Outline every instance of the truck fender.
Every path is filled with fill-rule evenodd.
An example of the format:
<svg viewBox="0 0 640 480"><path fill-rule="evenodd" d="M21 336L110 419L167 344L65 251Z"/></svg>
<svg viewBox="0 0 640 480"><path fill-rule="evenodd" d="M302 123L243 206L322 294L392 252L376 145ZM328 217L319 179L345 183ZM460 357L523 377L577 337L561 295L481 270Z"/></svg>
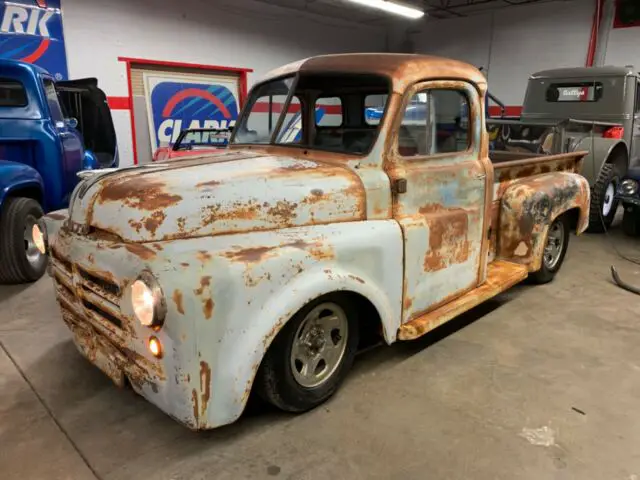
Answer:
<svg viewBox="0 0 640 480"><path fill-rule="evenodd" d="M0 160L0 205L2 205L6 197L23 189L35 190L39 194L36 200L41 201L43 197L44 187L43 179L37 170L27 165L9 161Z"/></svg>
<svg viewBox="0 0 640 480"><path fill-rule="evenodd" d="M342 291L354 292L368 299L377 310L381 319L383 332L387 343L394 343L400 323L400 315L394 315L394 311L384 290L369 279L361 275L357 276L338 266L329 268L320 266L300 274L284 288L275 293L261 309L251 328L246 330L240 335L225 343L222 354L218 357L229 367L214 379L212 390L223 388L229 392L223 405L216 405L209 410L208 427L231 423L239 417L244 409L256 375L265 354L276 336L293 316L308 303L324 295ZM211 398L216 403L216 395Z"/></svg>
<svg viewBox="0 0 640 480"><path fill-rule="evenodd" d="M577 234L582 233L588 227L590 196L589 185L585 178L578 174L566 172L557 172L527 178L515 183L508 188L501 199L500 218L498 237L498 257L516 263L527 265L531 272L538 271L542 265L542 256L548 228L560 215L570 210L578 209Z"/></svg>
<svg viewBox="0 0 640 480"><path fill-rule="evenodd" d="M606 163L610 163L615 160L615 156L620 152L624 152L623 160L618 160L617 165L620 174L624 174L627 170L629 165L629 151L628 146L625 141L621 139L597 137L584 137L573 149L573 151L589 151L588 155L584 157L583 163L582 174L588 181L590 185L594 185L602 167Z"/></svg>

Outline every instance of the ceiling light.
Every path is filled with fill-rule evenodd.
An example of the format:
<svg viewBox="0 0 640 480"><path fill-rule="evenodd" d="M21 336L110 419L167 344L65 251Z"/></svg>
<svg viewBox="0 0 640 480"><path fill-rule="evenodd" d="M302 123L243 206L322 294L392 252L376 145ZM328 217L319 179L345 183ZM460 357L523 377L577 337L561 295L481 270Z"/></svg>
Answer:
<svg viewBox="0 0 640 480"><path fill-rule="evenodd" d="M416 8L403 5L387 0L349 0L348 1L365 6L382 10L391 13L414 19L422 18L425 14L425 12Z"/></svg>

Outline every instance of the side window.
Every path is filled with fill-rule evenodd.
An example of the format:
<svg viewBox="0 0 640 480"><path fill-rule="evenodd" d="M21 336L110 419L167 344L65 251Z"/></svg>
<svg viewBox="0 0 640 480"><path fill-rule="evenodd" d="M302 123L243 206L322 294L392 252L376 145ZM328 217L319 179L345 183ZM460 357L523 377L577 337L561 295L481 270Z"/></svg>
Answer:
<svg viewBox="0 0 640 480"><path fill-rule="evenodd" d="M293 144L300 143L302 138L302 130L303 126L302 122L301 103L297 96L293 96L289 104L281 129L278 133L278 137L275 143L287 144ZM281 105L279 113L281 112L282 108Z"/></svg>
<svg viewBox="0 0 640 480"><path fill-rule="evenodd" d="M23 85L19 82L14 80L0 78L0 107L23 107L27 105L27 99L26 92Z"/></svg>
<svg viewBox="0 0 640 480"><path fill-rule="evenodd" d="M47 79L43 79L44 88L52 119L54 123L63 122L64 120L63 114L60 106L58 96L53 81Z"/></svg>
<svg viewBox="0 0 640 480"><path fill-rule="evenodd" d="M447 89L430 89L416 93L410 100L405 110L404 116L398 134L398 150L401 155L406 157L419 156L466 151L470 145L469 123L468 119L469 103L465 93L459 90Z"/></svg>
<svg viewBox="0 0 640 480"><path fill-rule="evenodd" d="M321 97L316 100L315 109L315 114L316 126L321 127L339 127L343 125L343 113L342 102L339 97Z"/></svg>
<svg viewBox="0 0 640 480"><path fill-rule="evenodd" d="M365 98L365 121L367 125L375 126L379 124L382 119L388 98L388 95L385 94L381 95L367 95Z"/></svg>

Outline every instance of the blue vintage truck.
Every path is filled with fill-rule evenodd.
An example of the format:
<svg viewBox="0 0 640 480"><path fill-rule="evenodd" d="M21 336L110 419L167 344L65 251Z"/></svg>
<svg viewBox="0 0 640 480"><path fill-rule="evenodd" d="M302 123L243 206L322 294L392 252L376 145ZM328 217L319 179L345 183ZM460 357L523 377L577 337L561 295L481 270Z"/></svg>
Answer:
<svg viewBox="0 0 640 480"><path fill-rule="evenodd" d="M47 260L36 247L31 229L44 213L67 207L72 192L78 180L77 173L83 170L118 166L118 159L114 126L104 93L98 87L95 79L56 82L48 72L34 65L10 60L0 60L0 283L22 283L38 280L46 270Z"/></svg>

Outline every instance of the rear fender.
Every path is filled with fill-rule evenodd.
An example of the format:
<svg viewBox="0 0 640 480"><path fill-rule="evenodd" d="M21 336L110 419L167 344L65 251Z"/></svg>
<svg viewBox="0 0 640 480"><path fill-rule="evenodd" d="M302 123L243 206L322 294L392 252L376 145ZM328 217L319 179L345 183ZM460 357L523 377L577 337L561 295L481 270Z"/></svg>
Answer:
<svg viewBox="0 0 640 480"><path fill-rule="evenodd" d="M579 209L577 233L582 233L588 225L590 194L588 182L581 175L565 172L558 172L528 178L517 182L508 188L501 200L500 223L498 235L498 257L518 264L527 265L530 271L538 271L541 267L543 250L548 228L555 219L569 210Z"/></svg>
<svg viewBox="0 0 640 480"><path fill-rule="evenodd" d="M33 197L33 191L38 194L35 199L39 201L43 200L44 185L41 175L33 168L24 164L13 162L0 160L0 206L8 196L19 195L19 190L27 190L31 193L25 196Z"/></svg>
<svg viewBox="0 0 640 480"><path fill-rule="evenodd" d="M616 148L624 151L626 155L624 165L620 165L621 171L626 172L628 165L628 147L625 141L620 139L611 138L593 137L593 142L591 137L585 137L575 146L574 151L589 151L588 155L584 157L583 164L582 174L588 181L590 185L595 184L602 166L606 163L613 159L612 154Z"/></svg>

